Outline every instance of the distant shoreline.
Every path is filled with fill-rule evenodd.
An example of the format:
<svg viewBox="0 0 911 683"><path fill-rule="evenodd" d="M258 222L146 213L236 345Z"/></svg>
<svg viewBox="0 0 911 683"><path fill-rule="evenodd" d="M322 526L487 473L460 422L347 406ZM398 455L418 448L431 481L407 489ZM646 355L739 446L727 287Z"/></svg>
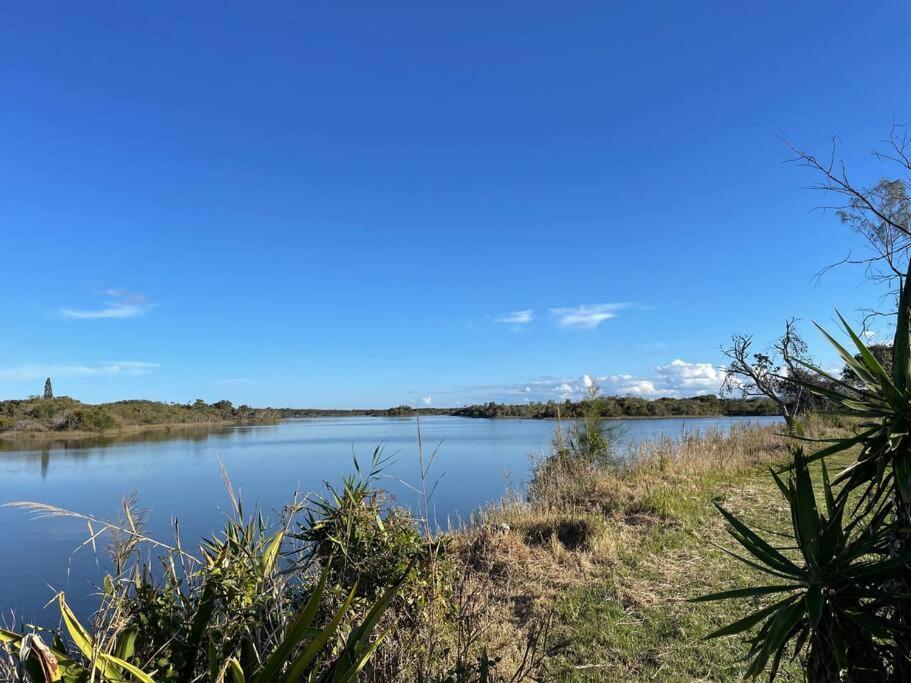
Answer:
<svg viewBox="0 0 911 683"><path fill-rule="evenodd" d="M636 397L604 397L583 401L512 404L488 403L446 408L431 406L416 407L404 405L381 409L256 408L246 405L236 406L225 400L208 404L200 399L192 403L182 404L143 400L130 400L88 405L70 397L50 397L0 401L0 441L43 442L64 439L108 438L191 428L211 429L220 427L275 423L283 419L305 418L451 416L472 419L490 419L573 420L594 411L606 420L723 418L728 417L757 417L777 414L771 402L724 398L706 394L700 397L649 400Z"/></svg>
<svg viewBox="0 0 911 683"><path fill-rule="evenodd" d="M0 433L0 441L51 441L57 439L87 439L103 437L114 437L123 435L140 434L146 432L160 432L185 430L235 427L276 424L282 420L277 419L268 421L213 421L161 423L141 425L125 425L98 431L68 430L20 431L12 430Z"/></svg>

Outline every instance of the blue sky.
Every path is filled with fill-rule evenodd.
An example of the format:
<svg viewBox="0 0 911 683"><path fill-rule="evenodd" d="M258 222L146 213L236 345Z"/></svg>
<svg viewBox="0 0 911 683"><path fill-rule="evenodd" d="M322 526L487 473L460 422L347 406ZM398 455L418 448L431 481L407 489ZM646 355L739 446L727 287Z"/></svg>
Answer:
<svg viewBox="0 0 911 683"><path fill-rule="evenodd" d="M855 179L876 181L885 169L869 155L894 120L911 119L908 3L528 3L62 3L22 2L0 7L0 321L0 397L37 394L50 373L58 391L90 402L136 397L180 401L223 398L257 405L360 406L558 398L575 390L583 373L599 376L609 392L673 396L708 391L718 383L719 346L736 330L771 340L789 315L831 324L835 306L849 313L876 302L877 292L850 266L830 273L816 286L811 276L861 243L829 213L813 212L826 198L805 188L815 179L804 169L782 163L790 155L769 129L822 154L837 133ZM806 334L822 363L835 362L809 328Z"/></svg>

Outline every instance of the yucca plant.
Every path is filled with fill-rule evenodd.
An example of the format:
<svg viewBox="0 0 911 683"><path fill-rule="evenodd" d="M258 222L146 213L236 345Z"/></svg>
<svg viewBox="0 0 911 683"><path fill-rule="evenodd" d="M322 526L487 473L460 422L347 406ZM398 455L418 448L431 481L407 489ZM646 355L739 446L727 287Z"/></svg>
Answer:
<svg viewBox="0 0 911 683"><path fill-rule="evenodd" d="M725 551L769 577L769 584L715 593L694 599L695 602L776 595L778 600L707 636L712 638L739 633L761 624L749 640L747 676L756 677L768 666L773 678L790 644L797 655L807 645L807 665L814 680L838 680L840 670L872 672L882 670L883 646L892 646L903 624L884 607L884 601L911 599L911 595L888 596L881 586L903 575L908 557L883 561L891 542L889 525L883 523L889 512L883 505L868 518L859 517L845 525L846 497L836 495L823 465L822 488L825 501L824 512L819 509L804 451L799 448L793 451L793 466L786 482L776 472L771 472L791 512L791 534L795 546L779 548L780 536L757 533L716 502L718 509L730 525L730 533L748 555Z"/></svg>
<svg viewBox="0 0 911 683"><path fill-rule="evenodd" d="M817 324L858 383L843 381L808 363L802 363L812 376L805 387L834 406L833 412L859 425L853 435L831 440L807 457L797 448L786 484L776 472L772 473L789 506L792 518L791 551L782 550L719 507L730 525L731 534L751 556L738 558L783 583L718 593L698 599L709 600L788 593L786 597L714 633L713 637L742 632L763 623L750 639L748 675L758 676L771 661L770 673L773 678L787 646L792 644L795 655L804 655L809 680L911 680L911 430L911 271L905 276L899 302L891 373L887 372L853 328L839 315L842 324L856 351L854 355ZM825 458L857 448L857 457L830 482L825 465ZM826 514L818 512L808 464L821 460L822 487L826 502Z"/></svg>

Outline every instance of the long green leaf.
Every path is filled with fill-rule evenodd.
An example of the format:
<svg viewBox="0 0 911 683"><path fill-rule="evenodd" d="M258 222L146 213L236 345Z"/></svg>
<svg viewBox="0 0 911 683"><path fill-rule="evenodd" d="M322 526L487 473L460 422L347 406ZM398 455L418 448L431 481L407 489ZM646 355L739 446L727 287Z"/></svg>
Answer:
<svg viewBox="0 0 911 683"><path fill-rule="evenodd" d="M263 554L261 567L264 581L270 575L274 567L284 535L284 531L278 531L270 542Z"/></svg>
<svg viewBox="0 0 911 683"><path fill-rule="evenodd" d="M794 475L794 494L790 502L795 521L795 531L800 546L809 564L815 567L819 567L820 547L820 521L813 486L802 450L798 448L793 453L795 462Z"/></svg>
<svg viewBox="0 0 911 683"><path fill-rule="evenodd" d="M58 596L58 604L64 624L73 642L80 651L99 671L105 677L113 681L119 681L120 677L107 660L108 656L97 650L93 639L86 629L82 626L66 602L62 591Z"/></svg>
<svg viewBox="0 0 911 683"><path fill-rule="evenodd" d="M719 592L688 599L687 602L704 602L747 597L751 597L789 591L806 587L801 584L792 584L788 585L772 585L742 588Z"/></svg>
<svg viewBox="0 0 911 683"><path fill-rule="evenodd" d="M911 387L911 326L909 326L909 318L911 318L911 262L909 262L909 270L905 278L900 296L895 336L893 342L893 380L896 386L900 391L905 392Z"/></svg>
<svg viewBox="0 0 911 683"><path fill-rule="evenodd" d="M134 665L126 661L109 654L102 652L98 654L105 662L123 669L129 672L135 678L143 683L155 683L153 678Z"/></svg>
<svg viewBox="0 0 911 683"><path fill-rule="evenodd" d="M810 620L810 625L815 629L820 622L823 612L824 600L820 586L814 584L808 590L805 596L807 610Z"/></svg>
<svg viewBox="0 0 911 683"><path fill-rule="evenodd" d="M851 448L864 442L881 429L877 426L851 437L840 439L832 445L814 452L805 457L808 464ZM778 471L785 471L790 469L794 466L792 464Z"/></svg>
<svg viewBox="0 0 911 683"><path fill-rule="evenodd" d="M231 671L233 683L245 683L246 679L244 672L239 661L236 658L232 657L227 660L227 670Z"/></svg>
<svg viewBox="0 0 911 683"><path fill-rule="evenodd" d="M292 652L309 634L312 623L318 611L332 562L331 556L327 561L321 573L317 584L312 591L307 602L297 615L282 640L269 657L263 667L255 677L256 683L270 683L278 679L280 672L287 662Z"/></svg>
<svg viewBox="0 0 911 683"><path fill-rule="evenodd" d="M894 401L896 406L900 406L903 402L904 398L902 393L895 385L892 379L866 345L854 331L841 314L836 312L844 327L860 353L862 361L870 373L879 381L882 392L890 398L890 402Z"/></svg>
<svg viewBox="0 0 911 683"><path fill-rule="evenodd" d="M120 633L117 639L117 644L114 653L118 659L129 660L133 657L135 650L135 643L139 629L135 626L130 626Z"/></svg>
<svg viewBox="0 0 911 683"><path fill-rule="evenodd" d="M759 610L726 626L711 633L703 638L705 640L736 634L747 630L761 621L765 617L789 606L793 604L800 599L799 596L790 596L782 600Z"/></svg>
<svg viewBox="0 0 911 683"><path fill-rule="evenodd" d="M181 680L192 680L197 658L202 646L202 639L214 611L215 598L213 580L210 578L205 581L200 601L192 620L184 662L181 673ZM226 545L220 554L222 558L228 547ZM217 563L220 558L216 558Z"/></svg>
<svg viewBox="0 0 911 683"><path fill-rule="evenodd" d="M907 503L911 503L911 456L906 450L896 454L893 458L893 470L896 483L902 498Z"/></svg>
<svg viewBox="0 0 911 683"><path fill-rule="evenodd" d="M801 620L806 612L804 603L796 602L781 609L770 621L770 627L768 632L764 637L761 650L747 671L747 676L755 677L761 673L773 652L777 653L775 657L776 661L780 661L781 653L796 626Z"/></svg>
<svg viewBox="0 0 911 683"><path fill-rule="evenodd" d="M726 519L742 536L733 535L745 549L762 561L778 571L788 573L799 573L800 569L790 560L779 552L762 538L721 506L718 502L714 502L716 507Z"/></svg>
<svg viewBox="0 0 911 683"><path fill-rule="evenodd" d="M357 589L356 583L347 598L337 612L328 625L321 630L308 645L306 649L291 663L288 671L282 679L286 683L293 683L299 680L315 660L326 644L335 634L342 619L354 599Z"/></svg>
<svg viewBox="0 0 911 683"><path fill-rule="evenodd" d="M814 324L817 328L836 350L845 363L872 392L878 393L881 387L878 384L875 378L864 364L860 362L824 329L818 324L814 322Z"/></svg>
<svg viewBox="0 0 911 683"><path fill-rule="evenodd" d="M355 680L358 675L365 667L376 652L381 644L394 630L394 626L390 626L361 654L358 660L351 665L342 673L338 674L338 678L332 680L336 683L349 683Z"/></svg>
<svg viewBox="0 0 911 683"><path fill-rule="evenodd" d="M333 678L334 682L342 680L345 671L356 670L357 666L356 662L361 654L368 649L370 637L379 620L412 571L412 565L409 565L400 578L390 587L386 591L382 597L374 603L362 622L349 634L344 651L337 661Z"/></svg>
<svg viewBox="0 0 911 683"><path fill-rule="evenodd" d="M784 580L792 581L802 577L803 572L794 572L787 574L772 569L766 565L763 565L737 554L721 545L710 541L710 543L726 554L751 567L759 571Z"/></svg>

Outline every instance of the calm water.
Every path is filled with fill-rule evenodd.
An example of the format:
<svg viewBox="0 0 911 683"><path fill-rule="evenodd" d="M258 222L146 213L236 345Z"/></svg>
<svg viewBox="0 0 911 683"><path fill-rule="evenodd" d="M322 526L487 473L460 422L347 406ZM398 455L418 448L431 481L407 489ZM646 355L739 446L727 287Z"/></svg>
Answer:
<svg viewBox="0 0 911 683"><path fill-rule="evenodd" d="M404 507L417 505L417 495L402 482L418 483L417 433L414 418L318 418L287 421L277 425L157 433L106 442L57 443L21 450L22 446L0 443L0 502L20 500L37 501L105 518L117 516L120 497L135 493L148 514L147 533L168 543L171 539L170 519L180 517L184 544L189 545L219 526L229 503L221 478L220 461L247 504L258 502L267 510L277 511L297 489L315 491L353 471L352 454L366 466L376 446L382 444L387 454L396 454L395 462L386 470L383 484ZM500 497L508 487L521 488L528 475L528 456L546 450L555 427L552 421L429 417L421 420L426 452L439 447L430 479L441 478L432 503L440 525L466 518L477 507ZM80 612L86 613L95 602L91 597L103 574L90 550L73 551L88 537L86 523L70 519L35 519L20 509L0 508L0 612L8 617L10 609L29 620L48 621L40 607L61 588ZM684 430L726 429L738 422L772 423L776 418L702 418L688 419L620 420L628 443L662 435L677 436Z"/></svg>

